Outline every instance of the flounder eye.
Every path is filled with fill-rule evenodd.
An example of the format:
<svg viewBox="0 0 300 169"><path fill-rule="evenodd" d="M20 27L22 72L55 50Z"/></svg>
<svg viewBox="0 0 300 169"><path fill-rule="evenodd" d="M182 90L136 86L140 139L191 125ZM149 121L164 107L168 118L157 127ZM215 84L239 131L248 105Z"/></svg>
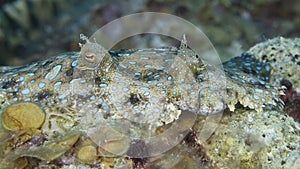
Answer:
<svg viewBox="0 0 300 169"><path fill-rule="evenodd" d="M90 61L91 62L95 61L96 55L93 53L87 53L85 56L86 60Z"/></svg>

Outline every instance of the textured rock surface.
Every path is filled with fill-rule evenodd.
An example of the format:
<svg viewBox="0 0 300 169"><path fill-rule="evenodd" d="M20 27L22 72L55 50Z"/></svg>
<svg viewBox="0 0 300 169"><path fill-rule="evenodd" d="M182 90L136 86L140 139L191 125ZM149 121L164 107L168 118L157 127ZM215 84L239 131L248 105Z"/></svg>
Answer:
<svg viewBox="0 0 300 169"><path fill-rule="evenodd" d="M203 145L207 152L207 156L214 161L215 161L218 167L231 169L232 168L254 168L292 168L295 162L300 156L300 147L299 143L300 137L300 125L292 117L277 111L268 111L258 112L250 110L243 110L239 109L233 113L224 112L223 117L213 135ZM194 125L198 127L202 125Z"/></svg>

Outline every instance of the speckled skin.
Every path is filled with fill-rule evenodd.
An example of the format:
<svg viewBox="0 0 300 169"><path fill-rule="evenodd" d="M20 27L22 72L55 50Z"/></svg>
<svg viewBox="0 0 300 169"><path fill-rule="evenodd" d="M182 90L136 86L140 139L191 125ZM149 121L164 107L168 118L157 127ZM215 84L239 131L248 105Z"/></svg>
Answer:
<svg viewBox="0 0 300 169"><path fill-rule="evenodd" d="M182 110L186 110L200 114L212 114L220 112L228 107L232 112L238 103L246 107L260 111L268 105L277 106L278 97L280 90L251 75L234 68L238 63L235 59L224 64L224 72L215 66L202 62L194 52L188 49L185 44L181 45L180 49L170 48L135 50L124 50L107 52L99 45L88 41L83 45L80 53L66 53L38 62L23 66L13 67L0 67L0 94L10 104L21 102L37 102L48 114L49 108L57 107L68 108L75 112L96 113L98 118L127 119L134 122L144 123L157 126L170 123L177 119L180 115ZM251 61L249 67L250 71L253 66Z"/></svg>

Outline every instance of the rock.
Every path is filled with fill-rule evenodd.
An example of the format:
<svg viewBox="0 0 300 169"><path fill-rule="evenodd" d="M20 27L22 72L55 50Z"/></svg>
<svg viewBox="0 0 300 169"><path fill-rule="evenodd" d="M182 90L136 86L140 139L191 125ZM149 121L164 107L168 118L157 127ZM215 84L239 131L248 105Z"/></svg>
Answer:
<svg viewBox="0 0 300 169"><path fill-rule="evenodd" d="M90 163L95 161L97 157L97 151L96 147L95 147L91 145L86 145L88 146L84 146L79 149L78 154L77 156L80 161Z"/></svg>
<svg viewBox="0 0 300 169"><path fill-rule="evenodd" d="M36 104L30 103L19 103L7 107L2 113L1 116L2 125L7 129L10 130L18 130L26 128L33 128L37 129L41 127L44 122L45 118L45 114Z"/></svg>
<svg viewBox="0 0 300 169"><path fill-rule="evenodd" d="M221 168L246 168L248 169L253 168L291 168L296 159L300 158L300 147L299 143L300 137L300 124L294 121L294 119L278 111L268 110L261 112L240 109L233 113L225 112L217 128L214 133L203 145L207 151L206 155L215 162ZM195 130L201 131L202 123L198 123ZM200 132L196 132L199 141L201 139Z"/></svg>

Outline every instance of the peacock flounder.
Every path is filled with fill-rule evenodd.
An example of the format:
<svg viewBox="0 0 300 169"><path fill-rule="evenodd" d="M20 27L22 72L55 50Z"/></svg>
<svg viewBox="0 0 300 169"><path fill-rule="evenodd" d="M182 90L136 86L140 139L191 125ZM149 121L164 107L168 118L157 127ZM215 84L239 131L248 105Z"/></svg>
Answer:
<svg viewBox="0 0 300 169"><path fill-rule="evenodd" d="M38 150L42 151L48 147L46 143L42 148L33 150L32 154L36 153L34 157L39 157L44 160L49 161L64 153L75 142L79 135L77 131L89 133L89 129L98 126L105 126L100 131L107 131L108 135L100 135L106 140L121 140L127 147L129 143L126 139L116 137L117 133L111 137L111 126L117 130L123 127L121 123L139 124L132 135L137 136L146 131L157 132L158 128L175 122L188 112L200 115L216 114L228 108L232 111L239 105L260 111L266 108L280 107L278 96L282 90L268 84L262 78L258 78L242 70L255 69L251 61L239 68L235 68L240 60L232 60L223 64L225 69L221 70L222 65L213 65L205 62L194 52L188 48L186 42L183 41L179 49L174 47L147 49L114 50L106 51L101 45L89 41L84 35L80 37L87 42L81 46L81 52L65 53L45 60L22 66L0 68L0 90L1 108L4 109L12 105L28 102L38 105L44 112L46 117L41 128L29 135L43 134L50 138L55 138L50 145L57 140L71 139L70 144L55 151L51 157L46 157L42 154L37 155ZM19 157L27 156L23 151L5 154L6 161L15 160ZM58 133L69 135L60 138ZM240 56L249 60L250 56ZM141 125L146 127L139 131ZM187 126L184 130L192 127ZM255 64L259 67L259 63Z"/></svg>
<svg viewBox="0 0 300 169"><path fill-rule="evenodd" d="M178 118L181 110L188 110L200 114L211 114L216 113L228 107L233 111L235 105L239 103L246 107L260 111L267 105L276 105L277 97L280 93L278 88L270 86L263 81L241 71L237 71L229 64L241 64L236 62L226 62L224 72L213 65L204 62L191 50L187 48L186 44L182 44L180 49L170 48L131 50L107 51L97 43L90 42L87 38L83 37L87 42L82 47L80 53L67 53L42 61L23 66L11 67L1 67L0 94L11 104L22 102L35 102L43 108L48 107L71 107L80 110L83 106L96 108L93 111L103 115L102 117L142 119L147 122L155 124L169 123ZM253 65L247 63L249 69L253 69Z"/></svg>

